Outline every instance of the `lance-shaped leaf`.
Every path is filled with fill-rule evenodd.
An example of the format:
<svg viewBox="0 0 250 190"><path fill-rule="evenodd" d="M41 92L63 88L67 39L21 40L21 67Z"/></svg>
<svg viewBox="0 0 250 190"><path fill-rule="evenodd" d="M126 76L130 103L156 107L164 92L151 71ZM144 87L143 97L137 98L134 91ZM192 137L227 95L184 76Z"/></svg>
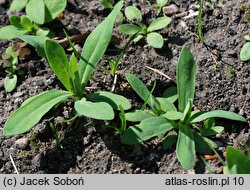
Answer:
<svg viewBox="0 0 250 190"><path fill-rule="evenodd" d="M57 104L66 100L71 97L72 97L72 93L66 91L58 90L50 90L52 91L47 91L35 96L36 97L32 97L32 100L27 99L27 102L13 113L11 115L6 122L4 126L4 135L15 135L23 133L27 131L37 124L39 122L43 115L47 113L51 108Z"/></svg>
<svg viewBox="0 0 250 190"><path fill-rule="evenodd" d="M194 99L195 85L196 68L195 63L193 56L191 52L187 47L183 47L179 59L177 67L177 81L178 107L178 111L183 112L186 107L187 104L189 99Z"/></svg>
<svg viewBox="0 0 250 190"><path fill-rule="evenodd" d="M105 102L109 104L115 110L119 110L119 106L121 105L124 110L127 110L131 108L131 105L127 98L124 97L120 95L109 92L101 91L99 92L93 93L88 96L87 95L87 99L92 101L95 102Z"/></svg>
<svg viewBox="0 0 250 190"><path fill-rule="evenodd" d="M112 32L115 20L120 11L123 6L123 1L121 1L117 3L112 11L105 20L96 27L91 33L86 40L82 51L82 57L86 60L81 60L80 62L79 69L79 73L83 87L86 87L86 85L89 79L92 74L94 69L101 59L106 50L108 46L112 36Z"/></svg>
<svg viewBox="0 0 250 190"><path fill-rule="evenodd" d="M10 25L8 26L7 26L0 28L0 40L10 40L15 38L20 35L22 35L28 32L27 30L20 28L15 27L15 26Z"/></svg>
<svg viewBox="0 0 250 190"><path fill-rule="evenodd" d="M102 120L110 120L114 119L114 112L112 108L108 103L104 102L99 102L95 103L88 101L84 98L80 99L82 100L76 101L74 106L79 115L81 115L95 119Z"/></svg>
<svg viewBox="0 0 250 190"><path fill-rule="evenodd" d="M51 40L46 40L45 45L45 51L47 59L51 68L67 90L73 92L71 85L71 82L69 70L69 64L68 59L65 53L63 48L57 43Z"/></svg>
<svg viewBox="0 0 250 190"><path fill-rule="evenodd" d="M192 115L190 119L190 123L194 123L199 122L205 120L209 118L222 118L232 120L244 122L247 120L245 118L233 112L230 112L222 110L212 110L214 111L204 112L199 112Z"/></svg>
<svg viewBox="0 0 250 190"><path fill-rule="evenodd" d="M140 122L144 120L149 118L154 117L154 116L153 112L152 112L148 110L134 110L136 111L128 112L125 114L126 118L127 121L136 122Z"/></svg>
<svg viewBox="0 0 250 190"><path fill-rule="evenodd" d="M194 166L195 162L196 155L195 154L195 145L194 136L191 128L188 126L181 124L180 123L179 128L178 140L177 142L176 151L177 157L184 169L187 170L191 169Z"/></svg>
<svg viewBox="0 0 250 190"><path fill-rule="evenodd" d="M122 143L127 144L137 144L143 141L149 140L150 138L158 136L163 134L172 129L173 129L173 127L169 121L166 118L162 117L153 117L142 121L139 125L129 127L123 134L121 138Z"/></svg>
<svg viewBox="0 0 250 190"><path fill-rule="evenodd" d="M196 152L200 153L201 154L212 154L213 152L213 150L209 147L218 148L217 144L215 143L211 140L205 137L201 136L202 135L196 132L194 133L195 147Z"/></svg>

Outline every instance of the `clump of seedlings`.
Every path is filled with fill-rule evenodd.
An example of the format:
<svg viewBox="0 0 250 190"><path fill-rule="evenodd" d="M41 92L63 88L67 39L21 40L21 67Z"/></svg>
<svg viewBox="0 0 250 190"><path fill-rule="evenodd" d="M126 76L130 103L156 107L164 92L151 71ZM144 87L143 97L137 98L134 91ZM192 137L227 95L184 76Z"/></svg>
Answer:
<svg viewBox="0 0 250 190"><path fill-rule="evenodd" d="M21 0L13 0L10 6L10 10L15 10L20 11L25 9L26 15L19 16L13 15L9 17L10 25L0 28L0 39L6 39L8 40L16 38L21 35L28 33L39 36L47 36L50 32L49 28L41 27L40 26L53 20L61 13L63 12L66 7L67 1L65 0L25 0L19 1Z"/></svg>
<svg viewBox="0 0 250 190"><path fill-rule="evenodd" d="M126 77L129 83L136 92L145 103L140 110L136 110L125 114L126 121L132 122L136 123L130 127L121 135L121 141L126 144L135 144L142 143L154 137L164 136L163 145L165 149L176 145L176 149L177 157L184 169L188 170L194 167L196 159L196 152L203 154L208 154L213 152L213 149L217 148L217 144L208 138L224 131L224 127L216 125L214 118L221 118L244 122L246 121L245 118L235 113L221 110L206 111L192 110L195 91L196 65L193 57L190 51L187 47L184 47L181 52L177 67L177 90L173 87L165 91L162 97L154 97L141 80L134 75L126 72ZM174 102L178 99L178 106L176 109ZM146 103L151 109L145 109Z"/></svg>

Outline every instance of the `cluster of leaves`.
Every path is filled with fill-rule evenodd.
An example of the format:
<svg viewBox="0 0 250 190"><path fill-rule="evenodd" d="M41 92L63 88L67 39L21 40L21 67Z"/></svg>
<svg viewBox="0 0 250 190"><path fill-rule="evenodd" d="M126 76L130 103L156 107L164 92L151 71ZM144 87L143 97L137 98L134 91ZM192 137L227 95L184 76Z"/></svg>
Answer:
<svg viewBox="0 0 250 190"><path fill-rule="evenodd" d="M128 20L134 22L120 25L118 28L119 31L125 34L134 36L133 42L137 42L145 37L146 37L147 43L153 47L156 48L162 48L164 44L164 40L162 36L162 35L155 31L165 28L168 24L169 25L172 19L168 17L164 15L164 16L157 18L148 26L144 25L142 21L142 16L141 12L137 7L133 6L127 6L125 9L125 15Z"/></svg>
<svg viewBox="0 0 250 190"><path fill-rule="evenodd" d="M20 11L24 9L25 8L26 15L19 16L15 15L10 16L10 25L0 28L0 39L6 39L8 40L16 38L21 35L28 33L39 36L41 35L45 36L49 34L49 30L50 29L41 27L39 26L43 24L51 21L57 17L57 15L64 11L66 7L67 1L65 0L52 0L54 1L48 0L13 0L12 4L11 2L10 10L16 10Z"/></svg>
<svg viewBox="0 0 250 190"><path fill-rule="evenodd" d="M120 1L106 19L93 30L86 40L81 55L79 55L81 59L79 64L77 63L77 59L74 53L72 55L69 61L62 47L57 43L51 40L46 39L44 44L45 54L51 68L68 91L56 90L47 91L30 98L23 103L20 108L13 112L6 122L3 130L5 135L14 135L26 132L39 122L43 115L48 112L51 108L60 103L67 101L75 101L74 107L78 115L83 115L92 118L102 120L110 120L114 119L114 110L119 110L119 105L125 110L132 108L129 101L124 97L108 92L98 92L90 94L84 94L87 83L92 74L94 69L102 57L111 39L114 22L116 17L123 5L123 1Z"/></svg>
<svg viewBox="0 0 250 190"><path fill-rule="evenodd" d="M247 41L242 48L240 52L240 58L242 61L246 61L250 60L250 31L248 34L243 37L247 40L245 41Z"/></svg>
<svg viewBox="0 0 250 190"><path fill-rule="evenodd" d="M246 121L243 117L234 113L221 110L217 110L204 112L198 110L192 111L195 88L196 68L194 59L189 49L185 47L182 49L177 68L177 90L173 88L168 89L164 92L163 97L154 97L140 79L129 73L125 74L129 83L136 92L148 105L152 109L148 110L136 110L125 114L126 120L131 122L140 123L131 126L121 135L121 141L126 144L133 144L142 143L154 137L165 136L163 143L165 148L169 148L176 143L176 148L177 158L185 169L190 169L194 166L196 159L196 152L203 154L209 154L213 152L213 148L217 148L217 145L207 137L213 136L223 131L225 127L216 126L214 117L223 118L242 122ZM174 102L178 99L178 108L175 107Z"/></svg>
<svg viewBox="0 0 250 190"><path fill-rule="evenodd" d="M17 75L15 74L16 70L16 66L18 63L18 58L17 54L13 49L12 47L8 47L4 53L2 55L2 59L3 59L1 63L0 64L4 69L5 67L5 71L8 75L5 77L4 82L4 87L6 91L6 92L10 92L14 90L16 86L17 82Z"/></svg>

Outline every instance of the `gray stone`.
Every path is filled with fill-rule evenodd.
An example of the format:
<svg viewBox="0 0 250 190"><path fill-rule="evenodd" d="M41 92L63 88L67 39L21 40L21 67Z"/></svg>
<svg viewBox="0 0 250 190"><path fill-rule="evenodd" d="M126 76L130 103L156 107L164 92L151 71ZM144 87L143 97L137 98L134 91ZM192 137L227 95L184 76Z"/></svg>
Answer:
<svg viewBox="0 0 250 190"><path fill-rule="evenodd" d="M28 143L28 138L22 138L15 141L15 143L16 147L23 150L24 149L27 147Z"/></svg>
<svg viewBox="0 0 250 190"><path fill-rule="evenodd" d="M174 4L173 4L163 7L163 11L167 16L171 16L175 14L179 11L178 7Z"/></svg>

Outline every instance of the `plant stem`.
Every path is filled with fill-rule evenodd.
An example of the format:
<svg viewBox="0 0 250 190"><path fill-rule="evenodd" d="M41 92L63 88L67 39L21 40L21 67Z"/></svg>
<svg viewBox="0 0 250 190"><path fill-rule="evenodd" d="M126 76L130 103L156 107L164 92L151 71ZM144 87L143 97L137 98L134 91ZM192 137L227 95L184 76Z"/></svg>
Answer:
<svg viewBox="0 0 250 190"><path fill-rule="evenodd" d="M203 44L204 41L202 29L202 18L203 4L203 0L200 0L199 14L198 17L198 34L200 42Z"/></svg>

